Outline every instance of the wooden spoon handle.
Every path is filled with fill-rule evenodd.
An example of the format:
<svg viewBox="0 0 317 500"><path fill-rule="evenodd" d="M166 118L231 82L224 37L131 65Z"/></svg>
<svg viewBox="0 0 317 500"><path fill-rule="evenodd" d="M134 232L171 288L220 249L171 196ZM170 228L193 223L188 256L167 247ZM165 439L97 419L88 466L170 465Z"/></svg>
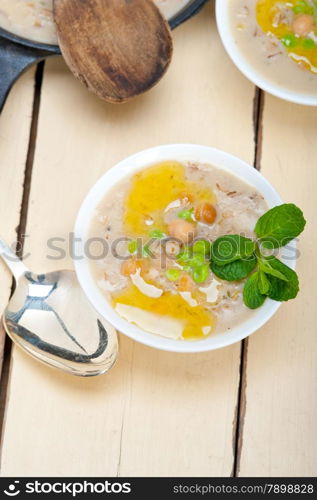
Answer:
<svg viewBox="0 0 317 500"><path fill-rule="evenodd" d="M166 71L171 60L173 47L171 33L169 26L154 3L150 0L54 0L54 14L60 47L67 64L78 79L100 98L110 102L121 103L148 90L158 82Z"/></svg>

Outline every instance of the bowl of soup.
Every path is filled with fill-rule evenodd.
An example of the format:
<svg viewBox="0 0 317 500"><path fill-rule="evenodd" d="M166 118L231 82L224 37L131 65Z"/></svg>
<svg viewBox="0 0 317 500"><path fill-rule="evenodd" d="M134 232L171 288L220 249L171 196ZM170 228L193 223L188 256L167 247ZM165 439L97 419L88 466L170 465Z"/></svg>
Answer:
<svg viewBox="0 0 317 500"><path fill-rule="evenodd" d="M224 45L227 52L235 64L246 77L262 89L280 98L293 102L306 105L317 106L317 3L313 0L216 0L216 13L218 29Z"/></svg>
<svg viewBox="0 0 317 500"><path fill-rule="evenodd" d="M107 171L89 192L80 209L76 222L73 254L75 268L80 282L87 296L98 312L123 333L141 343L160 349L177 352L201 352L227 346L244 338L262 326L275 312L281 304L269 299L256 311L245 306L242 295L244 281L225 281L213 274L206 256L203 251L206 243L226 234L240 234L250 238L254 237L254 227L259 217L271 207L281 204L281 198L267 180L255 169L236 157L210 147L186 144L158 146L136 154L122 161Z"/></svg>

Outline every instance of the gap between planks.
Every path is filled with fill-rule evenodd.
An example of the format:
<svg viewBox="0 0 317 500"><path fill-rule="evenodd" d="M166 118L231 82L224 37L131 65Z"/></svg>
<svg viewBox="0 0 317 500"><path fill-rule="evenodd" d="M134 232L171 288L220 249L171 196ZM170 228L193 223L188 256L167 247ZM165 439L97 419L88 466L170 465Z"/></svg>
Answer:
<svg viewBox="0 0 317 500"><path fill-rule="evenodd" d="M37 67L34 79L34 88L32 114L28 147L24 173L23 193L22 197L19 224L16 229L17 236L16 239L16 252L20 259L23 255L23 251L26 227L30 193L34 155L35 151L38 126L38 122L44 67L45 62L40 62ZM1 368L0 389L0 448L2 448L4 423L10 372L11 362L12 340L6 335L4 348L2 370ZM11 297L15 287L15 282L13 278L11 290ZM3 329L2 324L0 328Z"/></svg>
<svg viewBox="0 0 317 500"><path fill-rule="evenodd" d="M240 464L243 442L244 419L245 419L247 401L246 400L247 374L248 338L242 340L241 344L240 363L239 378L238 393L233 435L234 461L231 477L239 477ZM253 167L260 171L261 163L262 143L263 121L263 114L265 93L256 86L253 105L253 118L254 140L254 156Z"/></svg>
<svg viewBox="0 0 317 500"><path fill-rule="evenodd" d="M44 61L37 66L35 78L32 118L30 130L30 135L25 168L23 193L21 205L20 220L17 230L17 254L21 257L23 254L23 250L27 220L33 165L36 142L41 94L41 90L43 78ZM237 403L233 434L234 462L231 476L236 478L239 474L241 453L242 450L244 420L246 409L246 375L248 344L248 339L244 339L241 344L239 380ZM264 103L264 92L256 87L254 96L253 111L254 143L254 160L253 164L254 168L260 170L262 138L262 123ZM1 444L4 422L11 361L11 353L12 343L8 336L6 338L0 384L0 428ZM12 293L14 290L14 281L12 287Z"/></svg>

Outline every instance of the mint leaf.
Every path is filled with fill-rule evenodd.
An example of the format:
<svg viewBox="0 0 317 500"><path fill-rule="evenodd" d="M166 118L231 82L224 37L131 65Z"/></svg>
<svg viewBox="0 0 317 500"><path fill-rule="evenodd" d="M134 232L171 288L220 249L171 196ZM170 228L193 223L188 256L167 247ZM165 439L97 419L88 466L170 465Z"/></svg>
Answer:
<svg viewBox="0 0 317 500"><path fill-rule="evenodd" d="M245 305L251 309L255 309L259 307L265 302L266 296L261 293L259 287L259 272L254 272L249 278L246 282L244 288L243 293L243 297Z"/></svg>
<svg viewBox="0 0 317 500"><path fill-rule="evenodd" d="M223 266L228 264L237 260L246 258L250 256L254 253L256 247L256 243L249 239L239 235L227 235L217 239L212 245L211 250L211 258L214 263L218 266Z"/></svg>
<svg viewBox="0 0 317 500"><path fill-rule="evenodd" d="M267 277L265 273L263 271L259 271L258 274L258 286L259 290L262 295L267 295L270 289L270 282Z"/></svg>
<svg viewBox="0 0 317 500"><path fill-rule="evenodd" d="M270 257L260 256L262 257L258 260L259 266L259 268L265 273L273 276L284 281L288 281L287 277L279 270L275 268L271 265L270 260L274 257Z"/></svg>
<svg viewBox="0 0 317 500"><path fill-rule="evenodd" d="M213 260L211 263L211 269L215 275L221 279L228 281L238 281L248 276L255 267L257 263L257 259L254 255L243 260L237 260L228 264L221 266L217 265Z"/></svg>
<svg viewBox="0 0 317 500"><path fill-rule="evenodd" d="M306 223L302 212L295 204L282 204L271 209L261 216L257 222L255 228L255 233L260 240L264 247L275 248L282 247L299 235L303 230Z"/></svg>
<svg viewBox="0 0 317 500"><path fill-rule="evenodd" d="M267 260L269 260L270 266L281 273L287 278L287 281L278 278L272 275L266 275L270 283L270 288L268 292L268 296L272 299L278 301L287 301L296 297L298 293L299 289L299 284L298 277L295 271L291 269L286 265L274 257L267 257Z"/></svg>

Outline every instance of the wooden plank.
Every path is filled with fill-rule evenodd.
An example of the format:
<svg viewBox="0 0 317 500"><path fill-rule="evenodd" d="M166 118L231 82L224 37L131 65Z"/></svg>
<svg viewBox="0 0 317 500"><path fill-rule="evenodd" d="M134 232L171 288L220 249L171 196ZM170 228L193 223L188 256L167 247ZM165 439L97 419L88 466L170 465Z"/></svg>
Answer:
<svg viewBox="0 0 317 500"><path fill-rule="evenodd" d="M308 221L307 227L300 239L299 248L300 256L296 265L301 284L301 291L296 300L283 305L275 316L264 328L249 339L246 385L246 412L243 437L240 476L315 476L317 469L316 429L317 409L317 344L315 310L315 296L317 273L315 266L311 265L317 242L316 232L313 227L316 208L316 196L317 172L315 167L317 122L316 110L291 104L266 96L264 110L262 156L262 172L276 187L285 201L297 203L302 209Z"/></svg>
<svg viewBox="0 0 317 500"><path fill-rule="evenodd" d="M25 164L28 150L30 127L32 114L34 81L34 72L32 69L22 77L14 87L0 116L0 203L1 225L1 237L7 241L10 245L16 243L17 233L17 229L20 219L20 213L23 190ZM0 262L1 283L0 296L0 314L7 304L11 289L12 283L12 276L4 264ZM1 372L3 349L5 338L4 333L1 328L0 337L0 374Z"/></svg>
<svg viewBox="0 0 317 500"><path fill-rule="evenodd" d="M108 475L216 475L229 476L233 463L233 434L239 372L240 344L215 352L188 356L156 351L121 337L121 357L116 367L106 376L93 380L79 380L53 371L32 361L15 349L2 460L2 475L73 475L77 476ZM27 248L32 254L29 260L35 270L71 267L69 255L58 261L47 259L46 243L49 237L58 236L67 239L82 198L95 180L118 160L140 149L167 142L188 142L208 144L228 150L252 162L254 151L252 123L252 105L254 89L235 69L226 56L217 35L211 5L175 32L175 52L172 66L160 85L143 97L121 107L104 104L88 93L73 79L61 61L50 61L47 65L43 90L29 214ZM232 118L232 109L239 120Z"/></svg>

